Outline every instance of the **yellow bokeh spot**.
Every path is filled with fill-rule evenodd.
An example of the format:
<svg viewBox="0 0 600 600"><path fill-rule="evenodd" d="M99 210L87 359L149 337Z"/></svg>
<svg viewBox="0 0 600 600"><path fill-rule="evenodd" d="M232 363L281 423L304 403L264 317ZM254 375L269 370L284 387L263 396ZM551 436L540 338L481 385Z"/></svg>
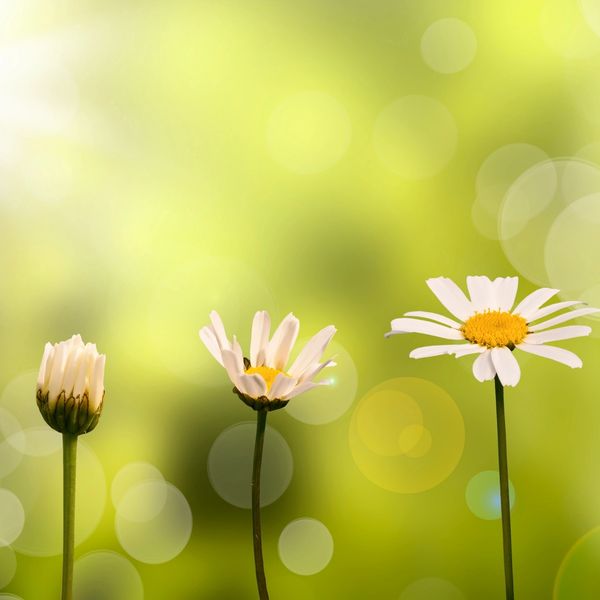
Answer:
<svg viewBox="0 0 600 600"><path fill-rule="evenodd" d="M247 375L258 374L266 381L267 390L269 390L273 384L276 377L281 373L287 376L287 374L280 370L265 366L261 366L257 367L251 367L245 371Z"/></svg>
<svg viewBox="0 0 600 600"><path fill-rule="evenodd" d="M514 345L521 343L528 333L526 320L521 316L512 314L504 311L493 310L475 314L467 320L461 328L465 338L471 342L490 348Z"/></svg>

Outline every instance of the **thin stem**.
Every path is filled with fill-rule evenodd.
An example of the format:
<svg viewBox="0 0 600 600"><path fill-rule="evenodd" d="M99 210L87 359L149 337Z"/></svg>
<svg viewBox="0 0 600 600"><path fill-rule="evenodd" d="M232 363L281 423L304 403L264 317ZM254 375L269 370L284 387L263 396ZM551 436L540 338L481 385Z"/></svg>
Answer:
<svg viewBox="0 0 600 600"><path fill-rule="evenodd" d="M261 518L260 511L260 489L261 469L267 413L266 409L257 410L257 424L254 454L252 478L252 513L253 535L253 543L256 577L259 596L260 600L269 600L265 575L262 548Z"/></svg>
<svg viewBox="0 0 600 600"><path fill-rule="evenodd" d="M509 482L508 472L507 451L505 418L504 405L504 388L497 375L495 381L496 410L497 422L498 452L500 483L501 510L502 516L503 546L506 593L506 600L514 600L511 530L510 515Z"/></svg>
<svg viewBox="0 0 600 600"><path fill-rule="evenodd" d="M74 557L74 531L75 509L76 474L77 435L65 433L63 435L63 560L62 583L62 600L72 600L73 561Z"/></svg>

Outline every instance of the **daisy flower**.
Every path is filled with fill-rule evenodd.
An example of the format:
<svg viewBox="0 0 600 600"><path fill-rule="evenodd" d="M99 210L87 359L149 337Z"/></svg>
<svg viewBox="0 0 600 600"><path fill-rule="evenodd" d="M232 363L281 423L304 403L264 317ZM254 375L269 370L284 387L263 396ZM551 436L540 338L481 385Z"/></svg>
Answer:
<svg viewBox="0 0 600 600"><path fill-rule="evenodd" d="M262 548L262 535L260 509L260 489L262 460L266 423L268 412L284 407L290 399L319 385L326 385L327 381L314 382L314 378L325 368L336 364L331 360L321 361L321 357L337 329L331 325L318 332L305 346L291 365L287 367L290 355L298 336L300 322L292 313L288 314L270 337L271 321L267 311L260 311L255 314L252 325L249 358L245 357L241 347L235 336L228 338L222 320L215 310L210 313L211 324L202 328L199 333L201 339L213 356L226 370L234 386L234 391L245 403L256 411L257 423L252 472L252 520L254 557L257 586L260 600L269 600Z"/></svg>
<svg viewBox="0 0 600 600"><path fill-rule="evenodd" d="M290 366L286 368L291 352L299 334L299 320L291 313L286 316L270 338L271 320L267 311L259 311L255 314L252 325L249 358L244 357L242 348L234 335L231 340L227 337L222 320L216 311L211 311L210 316L211 324L202 328L199 333L201 339L216 360L226 369L235 391L245 403L255 409L265 408L272 410L285 406L290 399L319 385L327 385L327 381L314 382L314 378L326 367L334 366L333 359L321 362L321 358L336 329L332 324L317 333L304 347Z"/></svg>
<svg viewBox="0 0 600 600"><path fill-rule="evenodd" d="M583 307L543 320L548 316L573 306L586 304L580 301L567 301L544 305L560 290L548 288L537 289L514 306L518 285L518 277L497 278L492 281L487 276L468 276L467 283L469 298L450 278L440 277L427 280L427 284L441 303L456 319L426 311L413 311L391 321L391 330L386 336L404 333L418 333L463 343L423 346L412 351L409 356L416 359L453 353L457 357L478 354L472 368L476 379L481 382L494 379L496 374L503 386L515 386L520 378L520 368L513 350L518 350L553 360L574 368L582 367L582 360L572 352L547 343L589 335L591 327L579 325L557 326L576 318L598 312L597 308Z"/></svg>

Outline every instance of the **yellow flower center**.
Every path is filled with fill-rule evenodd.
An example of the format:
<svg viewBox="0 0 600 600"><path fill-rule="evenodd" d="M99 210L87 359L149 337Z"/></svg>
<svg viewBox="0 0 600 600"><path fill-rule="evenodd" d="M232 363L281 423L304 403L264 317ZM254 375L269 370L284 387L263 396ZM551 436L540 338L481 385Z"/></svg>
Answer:
<svg viewBox="0 0 600 600"><path fill-rule="evenodd" d="M285 372L280 370L265 366L261 366L257 367L250 367L244 371L245 373L250 375L255 374L259 374L264 380L266 382L267 390L271 390L270 389L273 383L278 374L283 373L287 376Z"/></svg>
<svg viewBox="0 0 600 600"><path fill-rule="evenodd" d="M489 348L507 346L511 347L522 342L528 333L527 324L526 320L521 316L512 314L508 312L494 310L475 314L466 321L461 328L465 338L469 341Z"/></svg>

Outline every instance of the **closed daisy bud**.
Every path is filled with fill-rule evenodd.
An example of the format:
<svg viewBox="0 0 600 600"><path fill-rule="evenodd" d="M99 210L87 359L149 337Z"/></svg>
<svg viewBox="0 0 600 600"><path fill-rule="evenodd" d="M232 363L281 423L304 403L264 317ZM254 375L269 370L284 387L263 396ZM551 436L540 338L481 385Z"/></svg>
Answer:
<svg viewBox="0 0 600 600"><path fill-rule="evenodd" d="M80 335L74 335L71 339L56 344L46 343L37 382L37 404L44 419L55 431L77 435L87 433L94 429L99 419L102 410L104 393L104 373L106 356L99 354L95 344L84 344Z"/></svg>

